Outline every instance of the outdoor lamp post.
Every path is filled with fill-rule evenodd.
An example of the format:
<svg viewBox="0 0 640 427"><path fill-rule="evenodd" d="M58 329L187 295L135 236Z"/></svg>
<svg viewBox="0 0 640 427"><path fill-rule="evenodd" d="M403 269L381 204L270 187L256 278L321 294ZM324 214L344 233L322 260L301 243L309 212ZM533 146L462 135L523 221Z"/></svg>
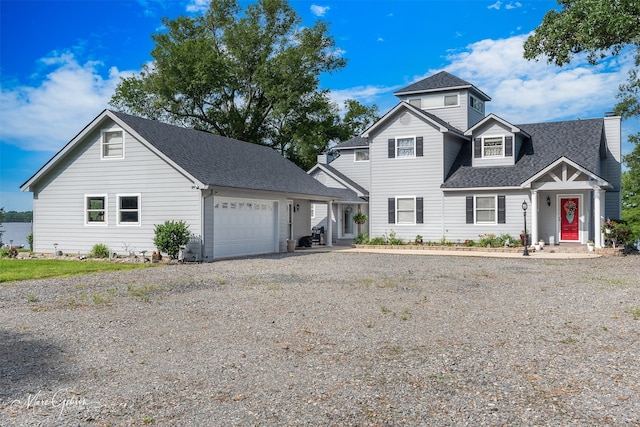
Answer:
<svg viewBox="0 0 640 427"><path fill-rule="evenodd" d="M529 256L528 247L528 239L527 230L526 217L526 213L528 206L527 202L523 200L522 206L524 217L524 240L523 245L524 247L523 256Z"/></svg>

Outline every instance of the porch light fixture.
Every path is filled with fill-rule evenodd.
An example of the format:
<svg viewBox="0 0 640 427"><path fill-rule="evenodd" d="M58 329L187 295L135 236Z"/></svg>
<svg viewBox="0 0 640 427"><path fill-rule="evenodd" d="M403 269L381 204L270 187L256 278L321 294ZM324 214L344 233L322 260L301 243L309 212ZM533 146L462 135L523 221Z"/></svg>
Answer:
<svg viewBox="0 0 640 427"><path fill-rule="evenodd" d="M294 207L294 212L298 212L300 208L300 205L298 204L297 203Z"/></svg>
<svg viewBox="0 0 640 427"><path fill-rule="evenodd" d="M550 206L551 202L551 200L549 196L548 195L546 201L548 206Z"/></svg>
<svg viewBox="0 0 640 427"><path fill-rule="evenodd" d="M524 239L523 245L524 247L523 256L529 256L528 247L528 238L527 234L526 217L526 213L528 206L528 205L526 201L527 200L523 201L522 206L524 217Z"/></svg>

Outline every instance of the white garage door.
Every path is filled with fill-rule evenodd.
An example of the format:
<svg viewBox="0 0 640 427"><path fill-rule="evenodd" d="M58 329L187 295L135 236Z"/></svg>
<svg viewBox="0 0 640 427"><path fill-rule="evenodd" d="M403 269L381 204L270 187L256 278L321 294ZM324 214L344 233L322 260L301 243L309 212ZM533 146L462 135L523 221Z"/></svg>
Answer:
<svg viewBox="0 0 640 427"><path fill-rule="evenodd" d="M214 202L214 258L248 255L276 252L276 223L277 212L275 202L266 200L234 198L217 197Z"/></svg>

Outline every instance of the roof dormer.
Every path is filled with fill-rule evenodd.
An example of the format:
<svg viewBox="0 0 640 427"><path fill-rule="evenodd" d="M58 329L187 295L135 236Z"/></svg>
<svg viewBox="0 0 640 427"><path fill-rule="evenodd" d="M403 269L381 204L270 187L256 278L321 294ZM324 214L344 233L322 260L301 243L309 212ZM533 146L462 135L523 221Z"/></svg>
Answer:
<svg viewBox="0 0 640 427"><path fill-rule="evenodd" d="M530 137L528 134L516 126L493 114L490 114L465 132L465 136L472 137L473 151L473 157L472 164L475 167L492 166L509 166L514 165L520 148L524 139Z"/></svg>

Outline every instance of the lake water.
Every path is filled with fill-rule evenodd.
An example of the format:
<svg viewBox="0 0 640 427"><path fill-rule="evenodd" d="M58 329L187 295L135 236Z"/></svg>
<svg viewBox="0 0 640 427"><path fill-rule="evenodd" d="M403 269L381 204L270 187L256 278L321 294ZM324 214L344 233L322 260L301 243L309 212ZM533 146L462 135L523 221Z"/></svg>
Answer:
<svg viewBox="0 0 640 427"><path fill-rule="evenodd" d="M0 226L3 232L1 238L3 244L9 245L11 239L13 242L13 246L19 246L24 245L25 248L28 248L27 237L31 232L32 226L31 222L3 222Z"/></svg>

